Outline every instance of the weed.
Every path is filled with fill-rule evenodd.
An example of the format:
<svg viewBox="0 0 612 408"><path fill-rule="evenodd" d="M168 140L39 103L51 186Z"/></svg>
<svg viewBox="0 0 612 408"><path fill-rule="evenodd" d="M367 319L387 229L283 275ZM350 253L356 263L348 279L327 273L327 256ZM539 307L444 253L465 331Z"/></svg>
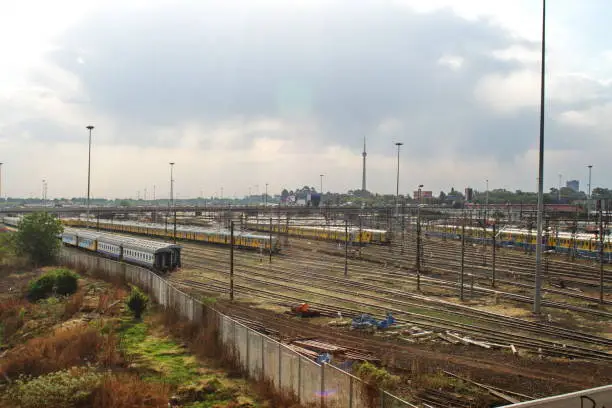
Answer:
<svg viewBox="0 0 612 408"><path fill-rule="evenodd" d="M90 368L85 368L72 368L55 372L34 378L26 376L21 376L9 390L7 394L7 399L11 402L23 408L61 408L75 406L82 403L87 400L93 389L98 386L103 376Z"/></svg>
<svg viewBox="0 0 612 408"><path fill-rule="evenodd" d="M122 408L167 407L170 394L170 387L166 384L155 384L144 382L137 375L124 374L115 376L111 375L105 376L100 385L93 393L91 407L96 408Z"/></svg>
<svg viewBox="0 0 612 408"><path fill-rule="evenodd" d="M50 336L31 339L23 345L12 350L6 357L0 367L0 371L9 376L16 376L17 374L40 375L83 364L87 362L92 363L98 361L98 354L102 349L108 354L110 350L104 348L106 338L93 328L85 328L81 326L73 326L68 328L58 329ZM106 343L107 348L113 344Z"/></svg>
<svg viewBox="0 0 612 408"><path fill-rule="evenodd" d="M73 295L69 298L65 304L64 313L63 317L66 319L71 317L78 312L81 308L83 304L84 296L84 291L79 291Z"/></svg>

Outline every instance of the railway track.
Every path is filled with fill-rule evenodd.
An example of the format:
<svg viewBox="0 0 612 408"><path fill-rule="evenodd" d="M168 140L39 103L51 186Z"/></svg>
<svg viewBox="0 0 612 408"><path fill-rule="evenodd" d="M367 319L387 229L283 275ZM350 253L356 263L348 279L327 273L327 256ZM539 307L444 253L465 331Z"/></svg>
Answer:
<svg viewBox="0 0 612 408"><path fill-rule="evenodd" d="M407 270L414 270L416 259L416 242L410 242L403 248L393 245L386 250L380 247L366 247L361 249L361 259L380 264L395 265ZM441 247L439 242L430 242L426 241L423 246L425 255L422 264L425 271L441 273L445 275L458 276L460 268L459 252L454 253L452 248ZM533 269L528 269L519 265L519 260L514 260L506 263L498 258L496 265L496 283L510 287L516 287L520 290L526 290L531 289L532 285L523 282L533 282ZM466 277L472 278L481 285L491 287L491 267L478 264L474 264L474 260L483 258L472 246L466 246L465 263L464 269ZM328 254L344 257L344 248L338 249L335 245L319 241L311 243L300 240L292 240L290 246L285 248L284 253L290 252L291 248L311 250L315 248ZM545 275L550 285L543 287L543 292L594 303L600 302L598 296L589 296L578 290L564 289L551 286L551 273ZM605 304L612 304L609 293L612 291L612 287L605 286ZM591 290L599 285L594 283L587 283L587 288ZM568 271L562 272L563 276L570 275ZM610 276L612 282L612 272L608 272ZM552 271L551 266L547 270ZM577 283L586 284L582 281Z"/></svg>
<svg viewBox="0 0 612 408"><path fill-rule="evenodd" d="M239 290L258 294L284 301L321 297L329 301L317 305L326 306L333 302L354 305L343 312L354 315L361 313L366 308L377 310L380 315L390 310L399 316L405 316L406 321L442 331L451 329L468 334L475 334L494 342L507 341L535 352L544 352L551 355L607 360L612 357L606 352L568 344L570 342L583 342L608 347L612 344L612 340L585 334L578 334L570 330L549 327L522 319L510 318L447 302L434 301L430 298L389 289L385 289L366 283L347 280L343 278L332 278L324 273L317 273L311 268L308 272L308 278L304 279L305 271L289 272L283 269L260 267L254 265L242 266L237 264L235 268L236 277L250 283L250 287L242 286ZM557 340L538 340L509 332L503 333L500 329L478 325L462 324L447 318L438 318L418 313L407 312L405 308L419 308L431 311L444 305L446 315L469 316L490 326L501 325L507 329L527 331L536 331L540 336L547 335L553 337ZM185 263L214 272L227 273L227 265L218 263L218 255L203 255L196 250L186 253ZM255 284L269 288L296 292L296 295L286 297L266 289L256 289ZM359 296L359 301L349 299L350 294ZM333 286L334 295L323 292ZM423 302L429 302L435 305L426 307ZM314 284L313 277L322 284Z"/></svg>

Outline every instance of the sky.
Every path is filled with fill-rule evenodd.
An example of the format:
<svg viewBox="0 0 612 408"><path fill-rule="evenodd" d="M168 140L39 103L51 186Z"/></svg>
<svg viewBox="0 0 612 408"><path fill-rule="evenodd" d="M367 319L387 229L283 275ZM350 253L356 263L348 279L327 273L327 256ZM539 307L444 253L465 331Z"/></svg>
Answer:
<svg viewBox="0 0 612 408"><path fill-rule="evenodd" d="M488 179L490 188L536 191L540 104L541 1L531 0L322 0L128 1L24 0L0 3L0 161L2 165L2 196L41 197L43 178L47 183L48 197L83 197L87 193L88 125L92 125L91 195L110 198L139 197L169 197L170 164L174 161L175 197L217 196L236 197L264 192L267 182L270 194L307 185L319 188L322 173L324 192L360 189L363 139L367 139L367 189L379 193L395 193L397 158L396 142L401 142L399 191L410 194L422 183L425 190L484 189ZM545 190L576 178L586 190L589 163L593 165L592 185L610 187L612 136L612 46L607 40L612 3L602 0L557 0L548 2L545 117Z"/></svg>

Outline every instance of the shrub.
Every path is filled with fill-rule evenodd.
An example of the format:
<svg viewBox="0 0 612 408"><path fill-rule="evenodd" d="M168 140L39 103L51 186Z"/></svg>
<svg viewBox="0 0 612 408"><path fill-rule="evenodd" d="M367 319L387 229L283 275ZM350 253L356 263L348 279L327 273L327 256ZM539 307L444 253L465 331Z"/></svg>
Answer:
<svg viewBox="0 0 612 408"><path fill-rule="evenodd" d="M57 269L52 272L55 277L55 290L58 295L69 295L75 293L78 287L78 275L75 273L67 269Z"/></svg>
<svg viewBox="0 0 612 408"><path fill-rule="evenodd" d="M31 339L23 345L12 350L1 362L0 371L11 377L21 374L32 375L41 375L79 365L89 362L93 363L99 360L101 352L105 349L105 338L94 328L88 328L81 326L73 326L56 330L51 336Z"/></svg>
<svg viewBox="0 0 612 408"><path fill-rule="evenodd" d="M102 374L97 373L88 367L80 368L72 368L55 372L34 378L27 376L21 376L9 390L7 394L9 400L22 408L63 408L76 406L84 403L89 397L93 389L99 385L102 379Z"/></svg>
<svg viewBox="0 0 612 408"><path fill-rule="evenodd" d="M170 394L170 388L168 384L160 383L147 383L142 381L137 375L123 374L117 376L111 375L107 375L93 393L91 406L94 408L124 408L167 407Z"/></svg>
<svg viewBox="0 0 612 408"><path fill-rule="evenodd" d="M391 374L383 368L378 368L374 365L368 362L365 362L357 366L355 374L367 383L374 387L390 391L394 390L398 385L399 381L399 377Z"/></svg>
<svg viewBox="0 0 612 408"><path fill-rule="evenodd" d="M30 281L28 287L27 296L28 300L32 301L36 301L52 295L53 289L55 282L55 277L51 274L47 273L34 280Z"/></svg>
<svg viewBox="0 0 612 408"><path fill-rule="evenodd" d="M45 298L55 293L61 295L68 295L76 292L78 285L78 275L71 271L66 269L56 269L46 273L36 279L29 282L27 294L28 301L36 301Z"/></svg>
<svg viewBox="0 0 612 408"><path fill-rule="evenodd" d="M129 296L127 301L127 305L134 315L135 319L140 319L142 314L146 308L149 298L138 288L132 285L132 290Z"/></svg>

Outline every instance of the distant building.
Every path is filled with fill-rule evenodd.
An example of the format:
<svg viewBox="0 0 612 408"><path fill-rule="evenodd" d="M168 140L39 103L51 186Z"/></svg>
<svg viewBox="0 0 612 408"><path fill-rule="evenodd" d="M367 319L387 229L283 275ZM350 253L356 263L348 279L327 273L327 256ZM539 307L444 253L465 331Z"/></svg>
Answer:
<svg viewBox="0 0 612 408"><path fill-rule="evenodd" d="M579 192L579 181L577 180L568 180L566 183L566 188L568 188L575 192Z"/></svg>
<svg viewBox="0 0 612 408"><path fill-rule="evenodd" d="M433 192L431 191L420 191L421 197L419 197L419 191L417 190L415 191L413 191L413 196L415 200L420 200L421 198L426 199L432 199L433 197Z"/></svg>
<svg viewBox="0 0 612 408"><path fill-rule="evenodd" d="M465 197L466 201L467 201L471 202L473 198L473 189L469 187L468 187L466 188L465 189Z"/></svg>

